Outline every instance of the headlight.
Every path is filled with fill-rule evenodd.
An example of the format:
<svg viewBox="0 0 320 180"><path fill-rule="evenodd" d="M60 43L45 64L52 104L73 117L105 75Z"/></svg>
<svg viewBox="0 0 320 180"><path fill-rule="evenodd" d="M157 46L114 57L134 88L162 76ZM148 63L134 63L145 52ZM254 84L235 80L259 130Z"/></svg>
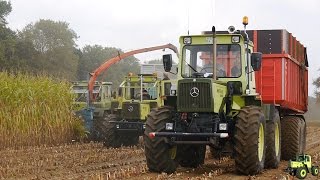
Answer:
<svg viewBox="0 0 320 180"><path fill-rule="evenodd" d="M226 131L227 129L227 123L220 123L219 126L219 130Z"/></svg>
<svg viewBox="0 0 320 180"><path fill-rule="evenodd" d="M232 36L232 40L231 38L232 43L239 43L240 41L240 36Z"/></svg>
<svg viewBox="0 0 320 180"><path fill-rule="evenodd" d="M173 123L166 123L166 130L173 130Z"/></svg>
<svg viewBox="0 0 320 180"><path fill-rule="evenodd" d="M176 90L171 90L170 96L171 95L176 95Z"/></svg>
<svg viewBox="0 0 320 180"><path fill-rule="evenodd" d="M117 124L116 127L118 130L120 128L119 124Z"/></svg>
<svg viewBox="0 0 320 180"><path fill-rule="evenodd" d="M192 38L190 37L184 37L183 39L183 43L186 44L191 44L192 42Z"/></svg>

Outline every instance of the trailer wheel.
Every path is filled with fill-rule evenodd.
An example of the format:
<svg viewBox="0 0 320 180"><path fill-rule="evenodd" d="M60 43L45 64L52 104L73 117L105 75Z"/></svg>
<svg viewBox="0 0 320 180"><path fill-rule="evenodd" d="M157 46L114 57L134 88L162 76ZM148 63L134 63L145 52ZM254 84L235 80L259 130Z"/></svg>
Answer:
<svg viewBox="0 0 320 180"><path fill-rule="evenodd" d="M280 162L281 150L281 126L279 113L277 109L276 108L273 117L273 119L266 122L267 131L266 136L266 152L265 167L270 168L277 168Z"/></svg>
<svg viewBox="0 0 320 180"><path fill-rule="evenodd" d="M281 121L281 126L282 132L281 137L282 135L282 147L281 149L282 159L287 160L289 160L293 158L298 154L302 154L304 152L306 144L306 125L303 119L296 116L285 116Z"/></svg>
<svg viewBox="0 0 320 180"><path fill-rule="evenodd" d="M312 175L314 176L318 176L319 172L319 170L317 166L312 166L311 171Z"/></svg>
<svg viewBox="0 0 320 180"><path fill-rule="evenodd" d="M307 173L308 173L306 168L304 167L300 167L297 169L296 176L298 179L305 179L307 175Z"/></svg>
<svg viewBox="0 0 320 180"><path fill-rule="evenodd" d="M116 148L120 147L122 143L121 141L123 138L117 135L117 133L114 124L113 124L108 121L117 121L118 119L116 115L112 114L111 114L107 116L101 124L101 129L103 137L105 147L111 147Z"/></svg>
<svg viewBox="0 0 320 180"><path fill-rule="evenodd" d="M178 149L178 159L179 164L183 167L189 167L196 168L200 165L204 164L205 154L206 150L206 146L204 145L180 145Z"/></svg>
<svg viewBox="0 0 320 180"><path fill-rule="evenodd" d="M172 116L171 111L171 107L161 107L152 109L147 118L146 124L146 128L144 134L145 154L147 162L147 165L150 171L159 172L173 173L176 169L178 165L176 159L177 150L177 146L171 146L166 143L166 137L156 137L152 139L149 137L149 133L154 132L160 132L165 130L165 124L171 121Z"/></svg>
<svg viewBox="0 0 320 180"><path fill-rule="evenodd" d="M242 108L237 116L237 119L235 129L235 152L236 154L235 159L235 163L237 171L243 174L248 175L252 175L260 173L264 169L265 155L265 134L266 124L264 116L262 112L261 107L253 106L247 106Z"/></svg>

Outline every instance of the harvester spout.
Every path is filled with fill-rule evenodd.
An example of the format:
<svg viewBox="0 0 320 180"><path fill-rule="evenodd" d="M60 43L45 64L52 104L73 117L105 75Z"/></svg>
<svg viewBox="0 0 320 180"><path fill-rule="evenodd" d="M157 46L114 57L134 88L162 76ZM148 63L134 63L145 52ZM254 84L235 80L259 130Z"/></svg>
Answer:
<svg viewBox="0 0 320 180"><path fill-rule="evenodd" d="M165 45L157 46L139 49L131 51L121 54L117 55L117 56L110 59L107 59L102 65L97 68L94 72L90 73L91 76L88 84L89 100L89 106L94 99L93 96L93 89L94 83L97 78L100 74L106 70L112 65L129 56L131 56L137 54L153 51L167 48L172 50L173 51L179 56L177 47L171 44L167 44Z"/></svg>

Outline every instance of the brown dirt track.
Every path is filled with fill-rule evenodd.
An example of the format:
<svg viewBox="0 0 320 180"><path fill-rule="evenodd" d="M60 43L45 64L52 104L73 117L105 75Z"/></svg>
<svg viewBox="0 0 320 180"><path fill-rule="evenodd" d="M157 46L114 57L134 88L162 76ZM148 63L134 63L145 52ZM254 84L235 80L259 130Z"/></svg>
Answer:
<svg viewBox="0 0 320 180"><path fill-rule="evenodd" d="M76 143L69 145L50 147L26 148L18 150L9 149L0 151L0 179L225 179L236 179L240 180L249 179L293 179L287 173L282 170L286 168L287 162L283 161L278 169L265 170L263 173L256 176L243 176L236 174L233 160L226 158L219 161L211 159L207 157L204 165L196 169L184 168L178 168L177 172L172 175L152 173L148 172L146 165L143 149L139 147L112 149L105 149L102 145L97 143L81 144ZM320 165L320 123L309 123L307 137L307 152L313 156L313 163ZM307 179L318 179L309 173Z"/></svg>

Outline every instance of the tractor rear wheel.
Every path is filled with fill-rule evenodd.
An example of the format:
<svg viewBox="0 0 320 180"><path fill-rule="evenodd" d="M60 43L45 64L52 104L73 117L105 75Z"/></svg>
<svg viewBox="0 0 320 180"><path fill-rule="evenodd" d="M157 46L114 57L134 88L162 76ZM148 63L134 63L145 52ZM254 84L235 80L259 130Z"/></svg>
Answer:
<svg viewBox="0 0 320 180"><path fill-rule="evenodd" d="M311 171L312 175L314 176L318 176L319 172L319 170L317 166L312 166Z"/></svg>
<svg viewBox="0 0 320 180"><path fill-rule="evenodd" d="M178 149L178 159L179 164L183 167L189 167L196 168L200 165L204 164L205 155L206 147L205 145L180 145Z"/></svg>
<svg viewBox="0 0 320 180"><path fill-rule="evenodd" d="M304 167L300 167L297 169L296 176L298 179L305 179L307 175L307 173L308 173L306 168Z"/></svg>
<svg viewBox="0 0 320 180"><path fill-rule="evenodd" d="M266 152L265 167L270 168L277 168L280 162L281 150L281 126L279 113L277 109L276 108L272 119L272 120L267 121L266 124L267 129L266 138Z"/></svg>
<svg viewBox="0 0 320 180"><path fill-rule="evenodd" d="M161 132L165 131L165 127L166 123L171 122L172 117L171 108L166 106L152 109L150 113L149 113L147 117L146 126L144 134L145 154L147 162L147 165L150 171L159 172L173 173L176 169L178 164L176 160L177 146L172 146L166 143L166 137L158 137L150 138L149 133L154 132Z"/></svg>
<svg viewBox="0 0 320 180"><path fill-rule="evenodd" d="M286 116L281 120L281 124L282 134L281 133L282 139L281 137L282 143L281 141L282 146L281 149L282 159L287 160L289 160L293 158L297 155L299 154L303 154L305 149L306 143L306 126L305 122L302 118L295 116Z"/></svg>
<svg viewBox="0 0 320 180"><path fill-rule="evenodd" d="M118 135L116 131L115 125L114 124L109 122L110 121L117 121L118 119L118 118L115 114L111 114L104 118L106 119L101 123L101 129L104 142L104 145L108 147L118 148L119 147L122 145L122 142L121 142L123 138Z"/></svg>
<svg viewBox="0 0 320 180"><path fill-rule="evenodd" d="M235 131L235 152L236 154L235 159L235 163L237 171L243 174L248 175L254 175L260 173L264 169L265 155L265 136L266 122L261 107L255 106L247 106L242 108L237 116Z"/></svg>

